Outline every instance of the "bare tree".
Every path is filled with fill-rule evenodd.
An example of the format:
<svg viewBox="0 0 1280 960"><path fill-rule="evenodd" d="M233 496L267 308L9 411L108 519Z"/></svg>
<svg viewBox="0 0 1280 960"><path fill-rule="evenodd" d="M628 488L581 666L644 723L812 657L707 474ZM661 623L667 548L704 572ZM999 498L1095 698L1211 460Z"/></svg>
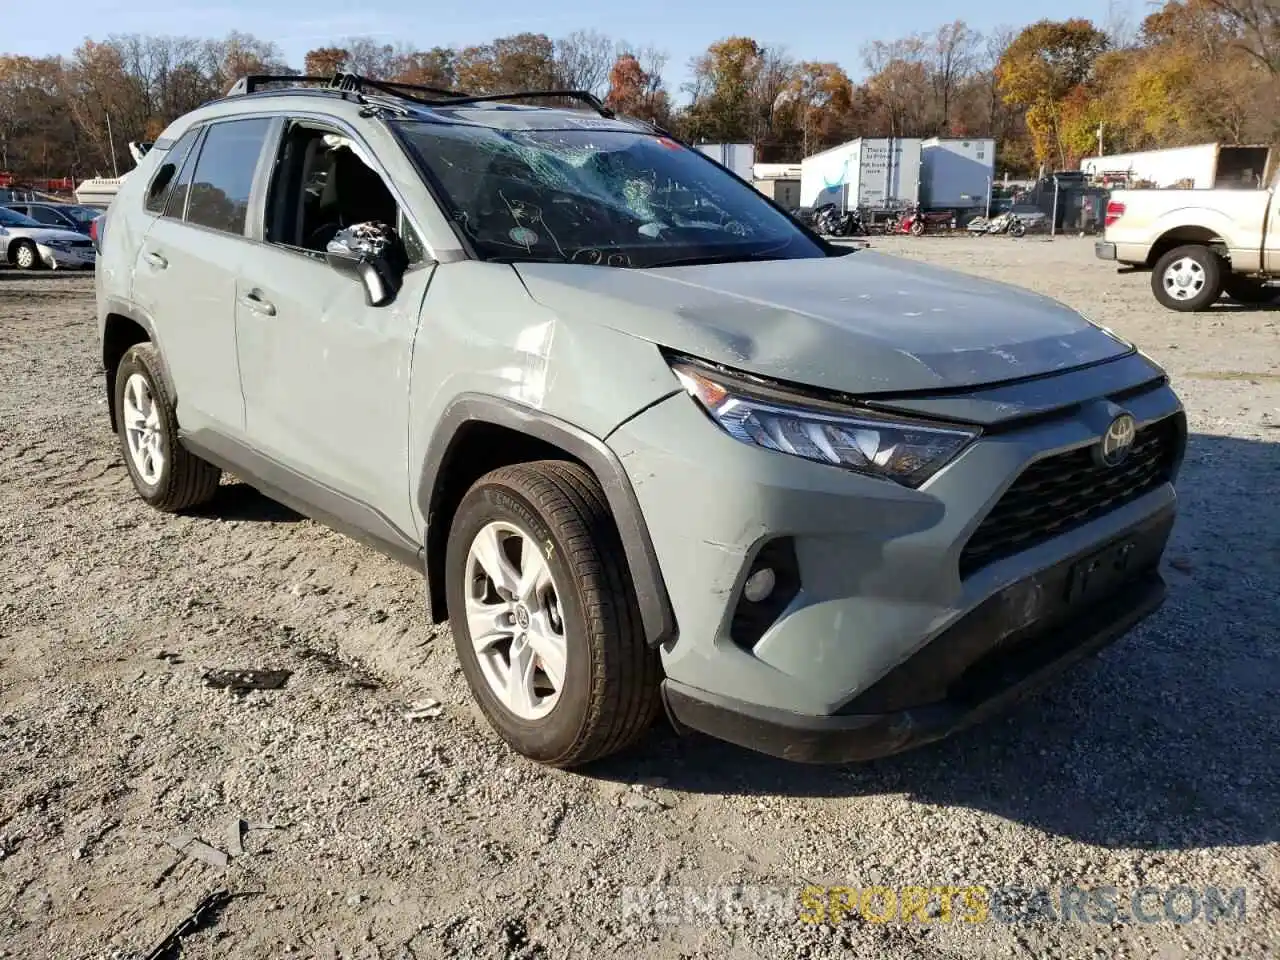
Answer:
<svg viewBox="0 0 1280 960"><path fill-rule="evenodd" d="M978 37L963 21L957 20L940 28L928 39L932 61L931 77L936 107L939 114L938 132L943 135L949 134L953 101L959 87L968 77L973 69Z"/></svg>
<svg viewBox="0 0 1280 960"><path fill-rule="evenodd" d="M614 41L605 35L594 31L577 31L555 42L555 56L559 82L568 89L583 90L602 96L608 86L609 74L616 58Z"/></svg>

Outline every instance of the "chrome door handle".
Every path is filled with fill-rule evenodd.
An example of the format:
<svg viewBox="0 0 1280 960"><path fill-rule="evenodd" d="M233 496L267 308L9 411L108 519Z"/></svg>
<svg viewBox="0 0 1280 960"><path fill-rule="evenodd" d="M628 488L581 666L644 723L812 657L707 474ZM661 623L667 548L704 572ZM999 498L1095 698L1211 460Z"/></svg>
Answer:
<svg viewBox="0 0 1280 960"><path fill-rule="evenodd" d="M146 259L149 264L158 269L163 269L168 266L168 262L166 258L160 254L155 252L150 252L146 254Z"/></svg>
<svg viewBox="0 0 1280 960"><path fill-rule="evenodd" d="M257 294L251 293L240 297L239 302L248 309L260 315L264 316L271 317L276 315L276 309L273 304L260 298Z"/></svg>

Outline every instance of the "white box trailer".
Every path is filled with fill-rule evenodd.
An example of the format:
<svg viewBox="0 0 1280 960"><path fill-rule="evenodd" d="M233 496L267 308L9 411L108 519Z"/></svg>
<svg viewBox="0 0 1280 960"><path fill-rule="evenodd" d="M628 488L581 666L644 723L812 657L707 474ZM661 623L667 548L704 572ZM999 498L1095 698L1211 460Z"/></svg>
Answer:
<svg viewBox="0 0 1280 960"><path fill-rule="evenodd" d="M861 138L805 158L801 165L801 204L809 208L832 202L843 210L859 207L880 210L915 205L919 200L922 141L918 138Z"/></svg>
<svg viewBox="0 0 1280 960"><path fill-rule="evenodd" d="M921 148L921 179L920 202L925 209L945 210L985 209L994 174L995 164L995 140L988 138L932 138L923 141Z"/></svg>
<svg viewBox="0 0 1280 960"><path fill-rule="evenodd" d="M748 183L752 183L755 160L755 149L752 143L705 143L696 145L696 149L717 161Z"/></svg>

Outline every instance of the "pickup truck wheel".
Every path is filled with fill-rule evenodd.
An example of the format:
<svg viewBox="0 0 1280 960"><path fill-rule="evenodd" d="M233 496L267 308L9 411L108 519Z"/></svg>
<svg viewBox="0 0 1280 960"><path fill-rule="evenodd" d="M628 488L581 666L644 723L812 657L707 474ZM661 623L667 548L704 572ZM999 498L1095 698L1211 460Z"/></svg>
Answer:
<svg viewBox="0 0 1280 960"><path fill-rule="evenodd" d="M646 642L616 529L598 481L580 466L562 461L542 461L501 468L482 477L466 494L454 515L447 547L446 586L453 635L462 670L485 717L506 742L525 757L557 767L574 767L622 749L645 733L657 711L660 668L657 653Z"/></svg>
<svg viewBox="0 0 1280 960"><path fill-rule="evenodd" d="M1155 297L1165 307L1176 311L1191 312L1207 310L1219 297L1223 288L1223 274L1221 258L1208 247L1197 245L1185 245L1169 251L1158 260L1152 273L1152 286Z"/></svg>
<svg viewBox="0 0 1280 960"><path fill-rule="evenodd" d="M152 507L167 512L175 512L207 502L216 494L221 474L220 469L193 455L178 442L178 427L175 408L161 375L162 361L153 344L141 343L128 348L117 369L114 387L119 439L126 466L139 496Z"/></svg>
<svg viewBox="0 0 1280 960"><path fill-rule="evenodd" d="M1280 294L1280 288L1265 285L1263 281L1254 278L1230 275L1224 279L1224 292L1232 299L1239 303L1248 304L1267 304L1273 302Z"/></svg>

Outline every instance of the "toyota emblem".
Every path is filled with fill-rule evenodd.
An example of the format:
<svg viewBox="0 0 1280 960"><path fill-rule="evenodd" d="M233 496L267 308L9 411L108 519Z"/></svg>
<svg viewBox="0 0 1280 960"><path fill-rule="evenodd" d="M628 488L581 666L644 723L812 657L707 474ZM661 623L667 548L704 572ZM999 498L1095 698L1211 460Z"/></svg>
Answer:
<svg viewBox="0 0 1280 960"><path fill-rule="evenodd" d="M1097 449L1098 457L1102 465L1109 467L1119 466L1128 456L1133 446L1136 435L1136 422L1130 414L1122 413L1112 421L1103 435Z"/></svg>

